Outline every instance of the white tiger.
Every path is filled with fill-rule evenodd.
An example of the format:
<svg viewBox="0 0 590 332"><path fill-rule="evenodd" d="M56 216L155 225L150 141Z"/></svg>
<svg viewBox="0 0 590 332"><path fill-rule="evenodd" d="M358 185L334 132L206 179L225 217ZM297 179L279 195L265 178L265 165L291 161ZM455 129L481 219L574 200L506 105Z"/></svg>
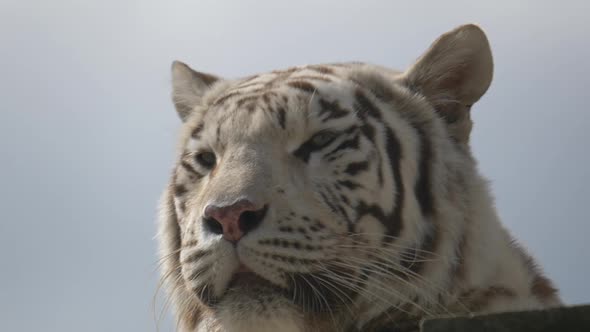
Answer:
<svg viewBox="0 0 590 332"><path fill-rule="evenodd" d="M485 33L475 25L463 25L441 36L417 62L404 72L358 63L301 66L230 81L195 71L178 61L173 64L173 100L183 124L176 167L162 198L159 236L164 278L182 331L381 331L416 327L414 321L431 316L506 311L554 306L561 304L555 288L510 236L498 219L486 181L479 174L469 146L471 106L483 95L491 83L493 67L491 51Z"/></svg>

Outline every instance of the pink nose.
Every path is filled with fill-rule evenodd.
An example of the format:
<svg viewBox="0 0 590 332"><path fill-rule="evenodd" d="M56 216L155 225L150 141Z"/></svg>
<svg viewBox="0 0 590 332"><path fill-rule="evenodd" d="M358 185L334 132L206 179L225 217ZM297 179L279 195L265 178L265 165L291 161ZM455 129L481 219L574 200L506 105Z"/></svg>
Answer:
<svg viewBox="0 0 590 332"><path fill-rule="evenodd" d="M248 200L242 199L230 205L221 206L213 205L207 205L204 212L204 225L207 230L216 234L222 234L225 239L233 243L239 241L244 235L258 226L262 221L266 213L267 205L261 209L257 209L256 205Z"/></svg>

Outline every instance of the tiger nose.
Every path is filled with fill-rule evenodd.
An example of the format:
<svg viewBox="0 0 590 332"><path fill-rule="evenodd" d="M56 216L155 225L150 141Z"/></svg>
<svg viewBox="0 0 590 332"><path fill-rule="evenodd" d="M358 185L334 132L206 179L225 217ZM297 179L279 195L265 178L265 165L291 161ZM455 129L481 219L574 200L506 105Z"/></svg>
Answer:
<svg viewBox="0 0 590 332"><path fill-rule="evenodd" d="M230 205L221 206L210 204L206 206L203 220L205 229L215 234L222 234L225 239L233 243L237 243L243 236L260 225L266 214L268 206L258 209L256 205L250 201L244 199L236 202Z"/></svg>

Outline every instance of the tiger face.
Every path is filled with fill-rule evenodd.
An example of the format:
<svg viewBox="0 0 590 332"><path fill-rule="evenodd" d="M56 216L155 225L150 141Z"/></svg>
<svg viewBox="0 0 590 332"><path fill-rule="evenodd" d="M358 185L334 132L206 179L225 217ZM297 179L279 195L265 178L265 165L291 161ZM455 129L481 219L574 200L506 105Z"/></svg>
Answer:
<svg viewBox="0 0 590 332"><path fill-rule="evenodd" d="M195 71L178 61L173 64L173 99L183 125L178 161L162 201L162 225L160 237L165 259L165 277L169 282L181 321L191 331L201 324L213 324L203 328L224 331L249 322L259 330L312 330L322 326L341 331L389 310L439 295L430 288L428 273L444 271L445 278L451 278L453 258L428 265L434 251L444 249L443 237L460 229L446 220L460 217L466 208L461 201L467 178L475 172L467 143L471 129L470 108L487 90L492 78L492 59L487 39L478 27L468 24L443 35L408 71L400 72L360 63L300 66L231 81Z"/></svg>
<svg viewBox="0 0 590 332"><path fill-rule="evenodd" d="M323 311L341 301L337 296L353 296L347 292L339 295L332 280L339 280L338 274L343 273L350 278L357 278L369 253L353 250L357 241L376 244L397 237L402 226L400 210L403 188L394 181L400 179L399 160L402 150L398 135L410 131L400 119L393 129L382 125L381 102L354 82L338 77L336 67L322 66L307 66L260 76L234 84L213 100L197 115L188 119L190 130L176 174L174 198L181 231L182 249L180 253L183 278L203 303L211 305L223 300L228 291L239 293L237 289L250 287L254 276L274 294L278 290L305 308ZM351 257L358 259L357 265L342 261L341 256ZM323 294L324 299L314 295L314 288ZM176 64L176 70L184 70L181 64ZM323 289L335 287L332 291Z"/></svg>

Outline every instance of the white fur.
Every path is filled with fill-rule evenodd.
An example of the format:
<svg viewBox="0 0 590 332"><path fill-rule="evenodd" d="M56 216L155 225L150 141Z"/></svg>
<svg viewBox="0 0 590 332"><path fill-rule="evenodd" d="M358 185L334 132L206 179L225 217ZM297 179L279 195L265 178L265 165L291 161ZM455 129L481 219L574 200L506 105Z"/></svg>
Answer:
<svg viewBox="0 0 590 332"><path fill-rule="evenodd" d="M249 80L220 80L207 87L189 80L203 75L186 73L186 65L174 64L175 103L184 122L179 155L204 177L198 180L180 165L175 170L173 182L162 198L160 238L167 284L178 311L181 330L230 332L237 331L337 331L354 327L363 329L373 320L396 308L414 318L482 312L494 312L547 307L561 304L550 285L530 263L499 221L486 180L479 174L468 143L472 124L468 110L483 94L491 82L492 59L487 40L479 28L468 24L443 35L417 63L404 73L366 64L327 65L329 82L322 80L313 81L314 91L310 95L293 88L289 83L320 75L311 67L298 67L281 82L281 72L264 74ZM355 287L363 267L372 271L353 300L345 293L335 294L344 305L327 313L309 313L287 296L272 291L271 285L286 289L290 288L292 273L318 273L324 266L336 262L353 271L333 284L338 288ZM336 102L344 109L357 110L358 90L378 109L382 119L367 117L365 121L374 130L375 142L360 134L359 149L339 151L339 158L329 161L319 152L311 154L305 163L293 154L318 131L327 129L339 132L359 123L361 114L352 113L325 123L318 118L322 110L320 101ZM203 210L209 204L225 205L244 198L270 207L262 224L242 238L234 247L219 234L212 234L202 227ZM388 243L384 240L385 224L373 215L358 216L355 204L360 202L376 206L388 215L396 208L396 197L403 194L402 227L398 237ZM432 216L425 215L415 189L427 143L431 150L428 168L430 176L429 190L435 198L435 211ZM228 288L235 272L241 263L266 280L269 285L261 288ZM401 183L396 183L388 158L386 135L390 129L399 142ZM259 102L249 112L234 98L255 95L260 88L278 80L268 104ZM207 170L195 163L193 157L205 148L218 156L215 170ZM200 302L192 289L208 284L218 302L214 308L208 308ZM368 169L351 177L345 177L344 171L349 163L369 161ZM279 128L275 114L264 107L284 108L286 128ZM410 268L402 268L399 258L416 248ZM434 252L420 251L429 234L435 234ZM324 149L329 151L349 138L342 133ZM359 187L335 186L337 179L352 179ZM394 96L392 101L379 96L381 87L387 87ZM381 258L402 274L390 273L375 257ZM448 109L456 111L448 121L439 112ZM199 252L207 252L199 260L184 262ZM217 101L228 93L232 97L221 105ZM190 135L198 127L204 127L196 139ZM173 191L179 185L186 192L174 196ZM378 169L383 173L383 187L378 182ZM423 264L419 272L412 272L414 264ZM357 235L349 235L350 226ZM466 79L455 80L457 74Z"/></svg>

